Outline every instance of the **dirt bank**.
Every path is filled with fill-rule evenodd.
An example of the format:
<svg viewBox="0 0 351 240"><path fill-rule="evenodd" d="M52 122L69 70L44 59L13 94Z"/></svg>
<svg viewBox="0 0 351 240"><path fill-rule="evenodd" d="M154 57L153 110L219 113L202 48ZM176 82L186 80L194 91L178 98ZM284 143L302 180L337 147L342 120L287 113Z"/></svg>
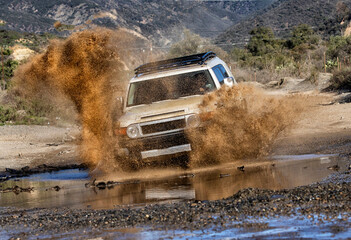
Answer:
<svg viewBox="0 0 351 240"><path fill-rule="evenodd" d="M289 130L282 133L279 139L276 140L272 153L276 155L291 154L325 153L349 153L349 149L351 141L351 103L338 103L343 99L344 95L340 95L333 93L318 94L313 94L314 98L311 99L310 107L304 112L297 123Z"/></svg>
<svg viewBox="0 0 351 240"><path fill-rule="evenodd" d="M19 169L26 166L34 167L42 164L53 165L64 165L78 162L78 155L76 149L77 139L79 135L78 127L74 126L66 127L44 126L37 126L11 125L9 126L0 126L0 172L5 170L7 168Z"/></svg>

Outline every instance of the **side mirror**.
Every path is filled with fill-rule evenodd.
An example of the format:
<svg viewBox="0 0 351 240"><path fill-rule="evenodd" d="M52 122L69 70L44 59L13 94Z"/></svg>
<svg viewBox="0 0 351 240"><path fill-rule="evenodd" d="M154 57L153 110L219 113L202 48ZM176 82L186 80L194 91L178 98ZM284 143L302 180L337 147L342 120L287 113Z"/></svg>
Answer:
<svg viewBox="0 0 351 240"><path fill-rule="evenodd" d="M232 77L226 77L228 78L224 78L224 83L229 86L233 86L234 82L234 78Z"/></svg>

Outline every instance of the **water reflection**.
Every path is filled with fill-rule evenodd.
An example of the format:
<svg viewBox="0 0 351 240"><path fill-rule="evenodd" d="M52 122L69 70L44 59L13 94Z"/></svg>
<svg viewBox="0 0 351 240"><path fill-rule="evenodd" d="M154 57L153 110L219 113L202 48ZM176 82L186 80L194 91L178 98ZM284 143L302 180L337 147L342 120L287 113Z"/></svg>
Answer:
<svg viewBox="0 0 351 240"><path fill-rule="evenodd" d="M29 208L36 207L54 207L93 208L97 209L114 208L120 205L137 204L143 204L162 201L190 199L205 200L214 200L229 197L241 189L248 188L275 189L290 188L318 181L334 172L328 166L339 165L341 171L346 170L347 162L338 156L314 156L311 160L300 156L295 158L282 157L271 160L246 162L244 171L237 170L237 164L232 164L205 171L199 171L194 174L188 174L155 180L145 180L137 182L129 182L118 184L109 189L100 190L96 188L86 188L84 184L88 182L87 172L78 170L68 170L50 174L42 174L28 178L23 178L18 181L8 181L0 184L2 189L15 186L26 187L34 187L35 191L31 193L21 193L17 195L13 193L0 193L0 206L8 206ZM60 186L62 190L58 191L51 190L55 186Z"/></svg>

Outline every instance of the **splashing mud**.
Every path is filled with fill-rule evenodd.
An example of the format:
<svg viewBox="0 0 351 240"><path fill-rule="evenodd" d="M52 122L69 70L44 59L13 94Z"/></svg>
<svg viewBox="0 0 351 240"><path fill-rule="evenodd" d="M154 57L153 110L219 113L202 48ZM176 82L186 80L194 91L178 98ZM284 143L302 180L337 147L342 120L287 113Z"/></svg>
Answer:
<svg viewBox="0 0 351 240"><path fill-rule="evenodd" d="M89 165L92 169L98 166L101 171L114 171L128 168L129 163L126 159L116 156L115 151L118 147L118 141L113 134L113 123L116 119L116 104L114 94L116 90L123 92L125 85L122 75L131 67L125 63L137 63L131 60L132 53L126 52L127 46L135 43L135 36L127 34L123 31L114 31L103 29L95 29L76 33L65 40L58 40L52 41L46 52L35 57L17 72L15 78L15 85L20 92L29 98L46 96L45 98L67 99L73 103L82 126L82 138L80 148L81 159ZM269 151L271 145L281 131L292 124L297 115L302 109L301 101L293 97L276 97L270 96L255 88L239 84L232 88L225 88L205 96L204 101L201 107L203 111L202 117L209 118L205 127L198 131L187 132L194 150L191 154L190 165L193 167L212 164L262 155ZM207 113L210 109L211 116Z"/></svg>
<svg viewBox="0 0 351 240"><path fill-rule="evenodd" d="M81 158L92 167L103 164L102 168L118 167L119 162L115 160L113 151L114 147L117 143L112 133L113 126L113 110L114 102L112 86L118 88L122 88L121 75L125 69L125 65L121 59L122 48L126 47L126 43L132 41L123 32L119 31L115 32L104 29L95 29L76 33L65 40L56 40L51 42L46 52L35 57L18 71L15 80L21 91L25 96L30 97L46 94L68 98L72 101L78 113L82 126Z"/></svg>
<svg viewBox="0 0 351 240"><path fill-rule="evenodd" d="M275 96L269 95L262 90L249 85L239 84L231 88L223 88L211 94L205 96L204 100L201 106L201 118L205 120L205 125L202 129L187 132L194 150L191 154L190 159L190 165L193 167L216 164L241 159L261 156L267 154L278 134L295 122L299 115L304 109L304 99L306 98L299 95L285 96Z"/></svg>

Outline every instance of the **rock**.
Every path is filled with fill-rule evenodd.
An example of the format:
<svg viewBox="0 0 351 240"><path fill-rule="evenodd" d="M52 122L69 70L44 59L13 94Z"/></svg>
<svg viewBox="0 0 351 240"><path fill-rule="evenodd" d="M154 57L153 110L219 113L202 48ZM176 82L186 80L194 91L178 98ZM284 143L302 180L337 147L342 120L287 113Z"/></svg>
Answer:
<svg viewBox="0 0 351 240"><path fill-rule="evenodd" d="M23 119L27 114L28 113L24 110L19 110L17 111L16 112L16 116L18 120L23 120Z"/></svg>
<svg viewBox="0 0 351 240"><path fill-rule="evenodd" d="M239 166L241 167L237 167L238 170L244 172L245 170L244 171L244 166Z"/></svg>
<svg viewBox="0 0 351 240"><path fill-rule="evenodd" d="M221 178L228 177L232 174L220 174L219 178L220 177Z"/></svg>
<svg viewBox="0 0 351 240"><path fill-rule="evenodd" d="M104 182L100 182L95 185L97 188L102 190L106 188L106 183Z"/></svg>
<svg viewBox="0 0 351 240"><path fill-rule="evenodd" d="M336 171L337 171L341 168L337 165L332 165L334 166L329 166L328 169Z"/></svg>
<svg viewBox="0 0 351 240"><path fill-rule="evenodd" d="M52 190L56 191L60 191L61 189L61 187L57 186L52 187L45 190L47 191Z"/></svg>

